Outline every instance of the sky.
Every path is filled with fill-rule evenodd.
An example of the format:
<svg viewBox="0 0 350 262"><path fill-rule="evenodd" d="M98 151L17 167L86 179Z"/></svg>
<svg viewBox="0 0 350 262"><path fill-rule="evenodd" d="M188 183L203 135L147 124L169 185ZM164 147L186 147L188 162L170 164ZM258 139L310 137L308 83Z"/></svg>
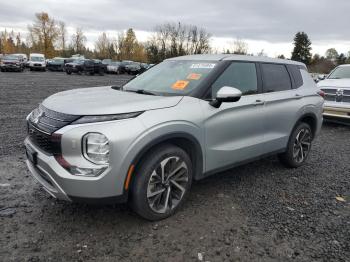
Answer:
<svg viewBox="0 0 350 262"><path fill-rule="evenodd" d="M61 20L65 22L68 28L68 33L72 35L76 27L81 27L88 39L87 45L92 49L99 34L104 31L111 37L116 37L118 33L130 27L134 29L139 40L145 42L156 25L168 22L180 22L184 24L193 24L204 28L212 34L212 43L213 49L219 52L232 47L235 39L240 39L248 43L248 52L256 54L262 51L269 56L274 57L280 54L290 57L293 46L293 38L296 32L305 31L309 36L312 42L312 53L324 54L327 49L333 47L346 54L350 51L350 0L203 0L179 0L175 1L155 0L27 0L0 0L0 30L13 30L24 35L27 31L27 25L33 22L35 13L44 11L57 20Z"/></svg>

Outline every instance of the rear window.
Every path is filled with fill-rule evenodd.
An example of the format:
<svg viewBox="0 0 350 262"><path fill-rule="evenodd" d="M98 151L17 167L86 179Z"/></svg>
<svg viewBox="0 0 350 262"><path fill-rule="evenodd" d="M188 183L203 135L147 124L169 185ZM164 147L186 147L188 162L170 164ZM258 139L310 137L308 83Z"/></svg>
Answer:
<svg viewBox="0 0 350 262"><path fill-rule="evenodd" d="M289 90L292 88L291 80L288 72L285 65L277 64L261 64L263 79L264 85L263 83L264 92L273 92Z"/></svg>
<svg viewBox="0 0 350 262"><path fill-rule="evenodd" d="M290 73L291 73L294 80L294 88L298 88L302 86L303 84L303 79L301 74L301 70L305 70L306 69L300 66L294 65L289 65L287 66Z"/></svg>

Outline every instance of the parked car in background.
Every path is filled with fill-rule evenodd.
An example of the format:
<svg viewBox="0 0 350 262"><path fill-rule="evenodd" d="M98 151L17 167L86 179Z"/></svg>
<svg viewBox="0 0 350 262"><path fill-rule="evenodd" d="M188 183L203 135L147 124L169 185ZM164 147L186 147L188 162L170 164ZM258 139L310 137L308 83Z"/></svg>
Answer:
<svg viewBox="0 0 350 262"><path fill-rule="evenodd" d="M23 71L25 66L24 61L22 56L16 55L6 55L1 59L0 66L1 72L10 71L14 71L21 72Z"/></svg>
<svg viewBox="0 0 350 262"><path fill-rule="evenodd" d="M115 61L111 62L111 63L107 65L107 73L114 74L119 74L120 72L120 66L121 62L116 62Z"/></svg>
<svg viewBox="0 0 350 262"><path fill-rule="evenodd" d="M106 65L103 65L100 60L84 59L77 59L72 62L68 63L65 64L65 70L67 74L70 74L75 73L79 74L83 73L92 75L95 74L103 75L106 69Z"/></svg>
<svg viewBox="0 0 350 262"><path fill-rule="evenodd" d="M24 142L27 154L26 164L33 175L52 196L68 201L117 203L127 201L138 214L149 220L163 219L175 213L189 194L192 182L224 170L277 153L282 163L288 167L296 168L305 164L310 153L312 142L321 129L322 121L323 99L304 64L288 60L271 59L264 57L229 55L196 55L168 59L133 79L122 87L107 86L66 91L51 96L43 101L27 118L28 135Z"/></svg>
<svg viewBox="0 0 350 262"><path fill-rule="evenodd" d="M140 74L147 70L148 70L149 66L147 63L132 62L132 63L126 65L125 68L125 72L129 74L134 75Z"/></svg>
<svg viewBox="0 0 350 262"><path fill-rule="evenodd" d="M46 63L45 56L42 54L35 53L31 53L29 59L29 65L30 71L37 70L42 71L46 71Z"/></svg>
<svg viewBox="0 0 350 262"><path fill-rule="evenodd" d="M12 54L14 55L22 57L24 65L25 64L27 64L28 60L28 56L26 54L22 53L15 53L17 54Z"/></svg>
<svg viewBox="0 0 350 262"><path fill-rule="evenodd" d="M132 63L126 65L125 68L125 72L132 75L135 75L139 74L142 68L141 67L141 63L136 62L132 62Z"/></svg>
<svg viewBox="0 0 350 262"><path fill-rule="evenodd" d="M341 65L335 68L325 79L318 82L318 86L325 94L325 100L324 111L323 115L325 119L333 122L350 123L350 65L349 64L345 65Z"/></svg>
<svg viewBox="0 0 350 262"><path fill-rule="evenodd" d="M98 59L93 59L94 65L94 74L105 75L103 74L107 72L107 65L102 63L102 61Z"/></svg>
<svg viewBox="0 0 350 262"><path fill-rule="evenodd" d="M126 69L126 65L127 66L135 62L128 60L124 60L122 61L121 61L119 70L120 72L120 74L124 74L127 73Z"/></svg>
<svg viewBox="0 0 350 262"><path fill-rule="evenodd" d="M103 64L108 65L109 65L113 62L112 59L103 59L102 62Z"/></svg>
<svg viewBox="0 0 350 262"><path fill-rule="evenodd" d="M56 58L51 59L48 61L46 66L49 71L60 71L60 72L64 71L65 58L58 57L54 57Z"/></svg>

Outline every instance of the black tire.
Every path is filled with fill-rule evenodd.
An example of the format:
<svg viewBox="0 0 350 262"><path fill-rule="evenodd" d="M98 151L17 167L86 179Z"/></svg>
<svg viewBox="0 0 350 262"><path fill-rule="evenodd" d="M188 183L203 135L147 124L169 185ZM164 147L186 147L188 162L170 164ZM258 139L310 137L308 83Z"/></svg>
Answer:
<svg viewBox="0 0 350 262"><path fill-rule="evenodd" d="M30 68L30 71L33 71L33 68Z"/></svg>
<svg viewBox="0 0 350 262"><path fill-rule="evenodd" d="M193 170L190 158L184 150L176 146L169 144L165 144L156 148L144 157L136 168L133 178L131 189L130 204L133 210L139 215L147 220L156 221L166 218L174 214L181 206L187 197L191 187ZM168 170L170 173L172 168L177 169L179 162L182 167L172 177L180 180L174 180L177 182L181 181L180 184L184 191L180 191L178 187L174 185L173 181L169 179L164 184L154 179L154 171L159 172L160 163L166 161L167 161L164 170ZM158 194L152 199L160 205L163 200L166 201L166 211L162 212L157 212L153 210L150 203L151 199L147 194L150 181L152 181L153 188L159 186L164 193ZM156 191L160 189L152 188ZM159 201L155 201L156 197ZM171 200L167 202L165 199ZM188 178L185 182L184 179Z"/></svg>
<svg viewBox="0 0 350 262"><path fill-rule="evenodd" d="M2 68L1 67L1 72L5 72L6 71Z"/></svg>
<svg viewBox="0 0 350 262"><path fill-rule="evenodd" d="M66 74L71 75L73 73L69 70L66 70Z"/></svg>
<svg viewBox="0 0 350 262"><path fill-rule="evenodd" d="M288 142L287 149L285 152L278 155L279 159L281 163L288 167L292 168L296 168L304 165L310 153L313 136L311 128L309 124L301 122L296 125L290 137ZM303 142L299 141L303 136L305 133L305 141ZM299 134L302 137L297 138ZM295 154L299 151L298 155Z"/></svg>

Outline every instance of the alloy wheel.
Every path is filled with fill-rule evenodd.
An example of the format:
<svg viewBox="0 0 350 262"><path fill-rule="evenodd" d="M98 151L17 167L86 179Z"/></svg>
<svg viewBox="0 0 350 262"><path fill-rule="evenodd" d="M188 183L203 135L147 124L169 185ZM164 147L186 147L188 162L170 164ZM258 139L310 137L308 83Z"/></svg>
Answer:
<svg viewBox="0 0 350 262"><path fill-rule="evenodd" d="M186 191L187 185L189 181L188 168L184 160L179 157L175 156L171 156L161 161L156 168L152 173L149 180L147 190L147 197L149 206L154 212L163 214L168 212L172 210L179 204L183 197Z"/></svg>
<svg viewBox="0 0 350 262"><path fill-rule="evenodd" d="M293 147L293 156L294 160L298 163L302 163L307 157L310 151L312 138L310 130L306 128L302 128L298 133L295 139Z"/></svg>

